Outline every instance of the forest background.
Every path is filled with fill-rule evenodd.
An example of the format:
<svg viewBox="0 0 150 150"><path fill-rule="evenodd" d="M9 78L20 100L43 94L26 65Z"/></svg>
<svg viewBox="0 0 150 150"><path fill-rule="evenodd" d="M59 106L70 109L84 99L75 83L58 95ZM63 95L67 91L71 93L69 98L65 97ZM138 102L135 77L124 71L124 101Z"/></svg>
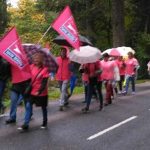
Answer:
<svg viewBox="0 0 150 150"><path fill-rule="evenodd" d="M71 9L76 22L79 33L89 38L93 45L103 51L109 48L121 46L128 46L133 48L136 52L135 57L139 60L140 64L139 74L138 78L142 79L144 78L148 78L147 68L147 64L150 59L149 57L150 53L150 1L146 0L19 0L17 7L13 7L5 0L0 0L0 37L2 37L6 31L15 25L23 43L37 43L47 29L58 15L64 8L67 5L69 5ZM42 41L43 47L46 43L50 43L51 51L56 56L59 52L59 46L53 43L53 40L58 34L51 28Z"/></svg>

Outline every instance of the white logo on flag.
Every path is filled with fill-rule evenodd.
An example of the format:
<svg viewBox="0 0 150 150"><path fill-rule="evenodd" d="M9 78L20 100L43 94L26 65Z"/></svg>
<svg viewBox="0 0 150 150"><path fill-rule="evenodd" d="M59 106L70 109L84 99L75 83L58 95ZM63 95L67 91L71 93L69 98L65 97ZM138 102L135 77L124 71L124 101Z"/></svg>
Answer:
<svg viewBox="0 0 150 150"><path fill-rule="evenodd" d="M75 30L71 24L70 23L67 27L72 31L73 31L74 34L77 34L76 30Z"/></svg>
<svg viewBox="0 0 150 150"><path fill-rule="evenodd" d="M21 52L17 45L15 45L14 51L20 54L21 54Z"/></svg>

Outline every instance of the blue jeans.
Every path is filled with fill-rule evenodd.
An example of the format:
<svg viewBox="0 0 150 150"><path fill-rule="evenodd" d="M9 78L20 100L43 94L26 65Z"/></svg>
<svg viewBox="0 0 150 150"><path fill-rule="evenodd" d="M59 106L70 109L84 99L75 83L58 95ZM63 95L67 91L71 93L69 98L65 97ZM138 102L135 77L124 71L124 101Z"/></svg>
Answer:
<svg viewBox="0 0 150 150"><path fill-rule="evenodd" d="M31 121L32 110L33 108L31 103L30 102L26 102L25 106L26 106L25 112L24 123L25 125L29 125L30 119ZM42 110L43 118L43 122L47 124L47 107L46 106L42 106L41 108Z"/></svg>
<svg viewBox="0 0 150 150"><path fill-rule="evenodd" d="M25 125L29 125L30 119L31 121L32 111L32 104L28 101L26 102L25 103L25 109L24 122Z"/></svg>
<svg viewBox="0 0 150 150"><path fill-rule="evenodd" d="M16 120L16 114L17 110L18 102L20 95L21 94L14 91L11 91L10 94L11 103L10 110L10 119L12 120ZM25 110L25 122L29 122L28 118L30 117L31 119L32 110L31 105L29 101L30 100L27 100L24 96Z"/></svg>
<svg viewBox="0 0 150 150"><path fill-rule="evenodd" d="M3 108L4 107L3 102L3 96L6 85L6 81L0 80L0 111L2 107Z"/></svg>
<svg viewBox="0 0 150 150"><path fill-rule="evenodd" d="M128 76L126 79L126 84L125 91L128 92L129 84L131 81L132 88L132 92L135 92L135 76Z"/></svg>
<svg viewBox="0 0 150 150"><path fill-rule="evenodd" d="M20 105L23 100L23 97L21 93L19 96L19 98L17 104Z"/></svg>
<svg viewBox="0 0 150 150"><path fill-rule="evenodd" d="M70 79L70 93L72 96L73 92L73 91L76 85L77 76L76 75L72 75Z"/></svg>

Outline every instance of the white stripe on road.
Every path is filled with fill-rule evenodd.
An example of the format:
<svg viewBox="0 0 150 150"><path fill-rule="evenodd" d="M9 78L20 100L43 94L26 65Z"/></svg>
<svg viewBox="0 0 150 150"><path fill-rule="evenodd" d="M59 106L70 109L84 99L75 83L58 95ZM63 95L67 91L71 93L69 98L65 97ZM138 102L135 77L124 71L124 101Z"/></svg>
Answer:
<svg viewBox="0 0 150 150"><path fill-rule="evenodd" d="M133 116L119 123L108 128L93 135L88 138L87 139L87 140L91 140L98 137L99 136L100 136L118 127L136 118L137 118L137 116Z"/></svg>
<svg viewBox="0 0 150 150"><path fill-rule="evenodd" d="M9 116L9 114L2 114L1 116L0 114L0 118L3 117Z"/></svg>

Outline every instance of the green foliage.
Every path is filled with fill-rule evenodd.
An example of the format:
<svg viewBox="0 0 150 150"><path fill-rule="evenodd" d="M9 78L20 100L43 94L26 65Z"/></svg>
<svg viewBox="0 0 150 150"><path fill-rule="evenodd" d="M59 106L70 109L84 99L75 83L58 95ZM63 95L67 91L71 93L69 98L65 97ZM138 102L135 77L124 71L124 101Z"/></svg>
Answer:
<svg viewBox="0 0 150 150"><path fill-rule="evenodd" d="M48 12L45 14L41 12L37 9L36 4L33 0L20 0L18 8L9 8L8 11L10 15L10 21L9 26L16 26L23 43L38 43L38 42L43 35L44 33L50 25L56 15L54 12ZM52 42L52 37L50 34L50 32L44 37L43 42L42 40L43 47L47 40L48 41Z"/></svg>
<svg viewBox="0 0 150 150"><path fill-rule="evenodd" d="M150 47L150 34L144 33L139 33L137 40L136 52L136 56L137 56L140 63L140 67L141 65L139 72L139 78L148 78L147 68L147 64L150 59L149 60L150 51L149 53Z"/></svg>
<svg viewBox="0 0 150 150"><path fill-rule="evenodd" d="M49 100L52 100L59 99L60 95L60 91L59 88L50 88L49 91L49 95L48 93L49 97ZM83 86L78 86L76 87L75 88L73 94L83 94L84 93L84 89Z"/></svg>

